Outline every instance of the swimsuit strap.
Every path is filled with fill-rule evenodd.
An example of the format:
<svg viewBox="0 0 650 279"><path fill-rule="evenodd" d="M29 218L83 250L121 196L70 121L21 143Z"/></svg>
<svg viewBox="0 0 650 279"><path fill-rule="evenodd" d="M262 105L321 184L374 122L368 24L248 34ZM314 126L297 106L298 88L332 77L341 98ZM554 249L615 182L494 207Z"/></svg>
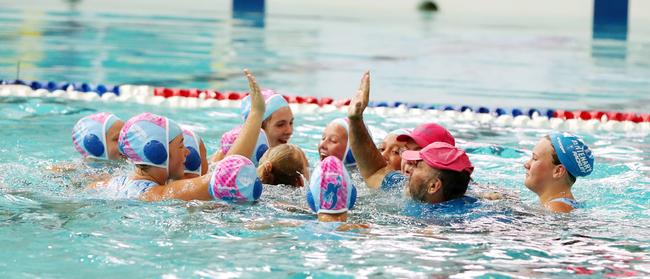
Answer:
<svg viewBox="0 0 650 279"><path fill-rule="evenodd" d="M568 205L574 208L576 208L580 205L579 204L576 200L562 197L563 198L557 198L550 201L548 202L560 202Z"/></svg>

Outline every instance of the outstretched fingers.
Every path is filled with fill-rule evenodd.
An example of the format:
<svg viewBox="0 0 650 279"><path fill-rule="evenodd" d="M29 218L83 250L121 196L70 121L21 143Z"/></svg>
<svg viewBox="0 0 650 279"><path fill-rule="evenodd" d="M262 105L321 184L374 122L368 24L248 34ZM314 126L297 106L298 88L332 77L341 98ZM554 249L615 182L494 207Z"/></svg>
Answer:
<svg viewBox="0 0 650 279"><path fill-rule="evenodd" d="M369 71L366 71L363 76L361 82L359 90L360 98L361 102L362 101L366 106L369 101L370 78L370 74Z"/></svg>
<svg viewBox="0 0 650 279"><path fill-rule="evenodd" d="M253 94L253 92L257 93L260 91L256 80L252 73L251 73L249 69L244 69L244 72L248 80L249 85L250 93Z"/></svg>

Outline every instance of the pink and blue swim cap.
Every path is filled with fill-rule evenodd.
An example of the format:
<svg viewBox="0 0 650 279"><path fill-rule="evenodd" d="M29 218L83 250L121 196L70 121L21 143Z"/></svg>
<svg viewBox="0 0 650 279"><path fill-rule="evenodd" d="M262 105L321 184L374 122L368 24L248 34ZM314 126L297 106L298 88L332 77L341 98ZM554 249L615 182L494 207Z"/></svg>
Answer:
<svg viewBox="0 0 650 279"><path fill-rule="evenodd" d="M72 132L72 138L74 147L83 157L88 158L102 159L109 160L106 135L108 130L120 119L113 114L105 112L100 112L82 118L74 125Z"/></svg>
<svg viewBox="0 0 650 279"><path fill-rule="evenodd" d="M260 132L253 152L252 161L256 167L259 165L259 161L264 154L269 148L269 143L264 130L260 130ZM238 126L227 132L222 135L221 140L221 153L225 156L232 146L239 135L242 127Z"/></svg>
<svg viewBox="0 0 650 279"><path fill-rule="evenodd" d="M281 108L285 107L289 107L289 105L282 95L276 94L273 90L265 89L260 91L265 101L266 107L265 112L263 116L263 120L268 119L273 113ZM248 117L251 109L251 99L250 95L245 97L242 101L241 108L241 113L244 120Z"/></svg>
<svg viewBox="0 0 650 279"><path fill-rule="evenodd" d="M331 124L333 123L343 127L346 130L348 141L347 140L346 150L344 154L343 163L347 166L352 166L356 164L356 161L352 153L352 150L350 149L350 145L349 141L350 137L349 127L349 123L347 118L338 118L333 120L329 123Z"/></svg>
<svg viewBox="0 0 650 279"><path fill-rule="evenodd" d="M306 197L308 204L312 211L319 213L328 213L333 214L342 213L352 209L355 203L357 194L356 188L353 183L341 160L333 156L328 156L317 165L312 174Z"/></svg>
<svg viewBox="0 0 650 279"><path fill-rule="evenodd" d="M551 133L549 136L558 158L562 165L564 165L568 172L575 177L580 177L589 175L593 171L594 163L594 157L591 151L581 138L575 135L568 133Z"/></svg>
<svg viewBox="0 0 650 279"><path fill-rule="evenodd" d="M252 162L247 158L239 155L231 155L218 162L212 175L209 184L209 189L211 196L215 199L237 202L250 202L258 200L262 194L263 188L262 183L256 174L256 169Z"/></svg>
<svg viewBox="0 0 650 279"><path fill-rule="evenodd" d="M200 175L202 175L202 159L200 153L200 146L201 138L194 132L190 130L186 129L182 129L184 138L184 146L188 149L189 153L185 160L185 173L190 173Z"/></svg>
<svg viewBox="0 0 650 279"><path fill-rule="evenodd" d="M136 165L148 165L167 169L169 164L169 143L182 133L180 126L166 117L148 113L143 113L129 119L124 125L119 136L118 143L120 152Z"/></svg>

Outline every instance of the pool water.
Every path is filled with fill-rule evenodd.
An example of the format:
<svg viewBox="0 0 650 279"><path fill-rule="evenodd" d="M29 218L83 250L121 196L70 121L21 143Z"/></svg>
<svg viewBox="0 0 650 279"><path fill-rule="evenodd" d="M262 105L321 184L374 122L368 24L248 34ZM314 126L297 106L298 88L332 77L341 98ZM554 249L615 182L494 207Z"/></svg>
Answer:
<svg viewBox="0 0 650 279"><path fill-rule="evenodd" d="M69 101L53 99L0 97L0 243L0 278L47 277L263 277L557 277L649 277L650 269L650 137L646 134L597 131L580 133L591 146L597 159L593 175L579 180L572 190L584 207L570 214L551 214L540 209L536 196L525 189L523 165L536 141L550 130L506 127L457 120L442 115L425 119L404 115L367 115L366 120L376 138L395 128L413 127L425 121L436 121L450 130L476 167L470 193L495 190L507 194L506 200L482 201L479 206L461 212L441 213L429 218L414 218L401 211L409 202L404 196L369 191L356 175L360 194L350 222L369 224L371 228L340 233L314 221L315 215L287 210L285 204L305 206L305 191L267 185L260 202L251 206L203 202L170 201L158 203L108 199L83 189L89 175L106 171L84 168L67 174L50 171L50 166L83 164L71 143L70 130L80 117L99 111L110 111L125 119L145 111L165 115L196 130L203 138L210 153L216 151L221 134L240 123L238 110L229 108L211 109L174 109L134 104ZM13 79L16 56L21 58L23 79L84 81L98 83L139 83L166 86L246 90L246 82L239 70L247 66L256 71L263 86L301 95L350 97L364 68L373 70L372 99L430 101L436 103L525 106L563 108L604 108L648 112L647 89L650 84L647 41L628 41L627 59L619 56L591 57L591 42L570 32L486 26L464 29L416 19L398 24L326 16L314 19L270 13L263 28L232 19L225 13L190 13L180 8L179 14L135 12L68 11L58 2L47 2L40 14L16 3L1 11L0 78ZM341 113L297 114L292 142L304 148L312 165L318 160L316 148L323 126ZM129 171L128 166L109 170L116 175ZM388 39L381 49L371 47L383 37ZM383 28L362 27L369 22ZM618 46L622 42L595 42Z"/></svg>

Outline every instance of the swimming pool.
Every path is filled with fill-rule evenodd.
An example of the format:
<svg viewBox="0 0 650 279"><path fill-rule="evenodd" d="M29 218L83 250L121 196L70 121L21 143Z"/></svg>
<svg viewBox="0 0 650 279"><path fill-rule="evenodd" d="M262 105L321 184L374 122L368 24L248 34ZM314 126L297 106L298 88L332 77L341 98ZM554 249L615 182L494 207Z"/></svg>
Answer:
<svg viewBox="0 0 650 279"><path fill-rule="evenodd" d="M195 129L202 135L210 152L216 149L220 135L241 121L235 108L183 109L134 104L73 101L50 98L1 97L0 102L0 183L0 273L4 277L120 276L165 277L336 277L340 276L411 277L451 276L460 277L568 277L586 273L595 276L650 276L650 169L649 162L650 138L647 134L599 131L579 132L592 146L598 160L594 174L577 182L574 195L586 206L567 216L545 213L537 207L537 198L523 187L524 170L522 166L536 140L549 129L487 125L440 115L427 118L449 127L476 166L474 189L499 188L515 196L507 200L486 202L475 211L428 220L414 219L402 214L403 199L366 191L363 186L351 221L372 224L370 231L336 233L312 223L312 215L284 211L273 202L280 201L304 205L304 192L266 186L261 202L254 206L217 207L214 203L192 202L147 203L107 200L82 191L78 177L74 174L55 174L45 170L49 165L80 161L70 142L70 129L81 116L97 111L111 111L125 119L143 111L163 114ZM397 59L360 55L367 45L351 45L325 56L323 49L333 43L320 41L319 37L298 36L286 26L298 20L269 16L267 30L229 26L229 18L149 16L145 17L126 13L92 16L54 10L41 17L51 22L39 26L44 54L31 68L23 68L24 79L85 81L99 83L143 83L181 87L244 89L246 84L239 71L249 55L260 69L262 85L297 93L346 98L356 88L362 68L377 69L372 98L389 101L393 92L408 88L417 102L431 87L448 89L450 93L435 96L443 103L465 103L490 106L491 102L512 102L511 106L630 109L645 113L647 106L643 99L650 67L642 61L621 65L619 60L603 59L607 66L598 69L603 76L616 80L590 80L596 88L581 89L581 74L549 84L541 80L535 87L554 93L541 98L530 92L517 91L518 85L498 91L510 101L490 100L490 75L475 74L483 82L470 90L463 78L451 79L437 67L429 65L411 80L398 72L425 65L417 59ZM218 80L200 77L212 68L204 62L208 52L201 43L172 45L192 38L209 28L239 28L235 39L218 42L232 51L242 52L213 72ZM304 148L311 162L317 161L316 146L323 126L341 113L297 114L293 142ZM424 120L407 115L368 115L367 120L377 138L385 131L404 126L413 127ZM519 67L503 61L487 60L485 52L462 58L478 70L498 73L501 69L517 77L521 83L537 80L527 75L515 75ZM535 52L530 41L549 37L485 27L492 34L505 32L493 41L510 47L522 43L521 55ZM568 37L569 43L553 43L554 47L543 51L546 59L585 54L582 47L566 52L575 42ZM24 33L16 37L4 37L3 42L15 43L3 51L2 74L8 72L11 53L23 51L18 41L35 39ZM310 34L337 20L308 20L294 32ZM115 22L124 29L96 37L87 28ZM125 35L136 44L154 40L154 48L138 53L121 44ZM478 36L465 34L449 36L447 43L458 40L460 46L473 49ZM562 71L578 71L590 66L579 58L574 65L547 73L551 79L563 77ZM389 53L401 53L402 46L411 46L424 31L419 28L412 41L397 41ZM305 222L297 227L265 227L278 221ZM155 27L144 31L123 22L141 22ZM22 21L29 16L4 13L2 19ZM163 58L177 61L174 67L153 63ZM339 31L356 24L342 22L329 27ZM291 46L279 39L294 39L293 35L305 39ZM55 25L69 19L80 19L81 24ZM310 84L310 71L318 71L317 82ZM86 31L77 37L69 35L76 27ZM625 92L612 99L607 93L611 90ZM573 83L578 85L564 94L561 88ZM424 78L431 73L442 73L441 78ZM271 45L273 51L259 51L261 46ZM4 34L15 24L2 25ZM446 43L432 43L439 51ZM534 59L527 66L542 67ZM105 55L97 66L96 54ZM75 42L66 46L63 37ZM102 45L111 51L101 54ZM217 53L230 53L219 47ZM460 58L452 55L446 61Z"/></svg>

